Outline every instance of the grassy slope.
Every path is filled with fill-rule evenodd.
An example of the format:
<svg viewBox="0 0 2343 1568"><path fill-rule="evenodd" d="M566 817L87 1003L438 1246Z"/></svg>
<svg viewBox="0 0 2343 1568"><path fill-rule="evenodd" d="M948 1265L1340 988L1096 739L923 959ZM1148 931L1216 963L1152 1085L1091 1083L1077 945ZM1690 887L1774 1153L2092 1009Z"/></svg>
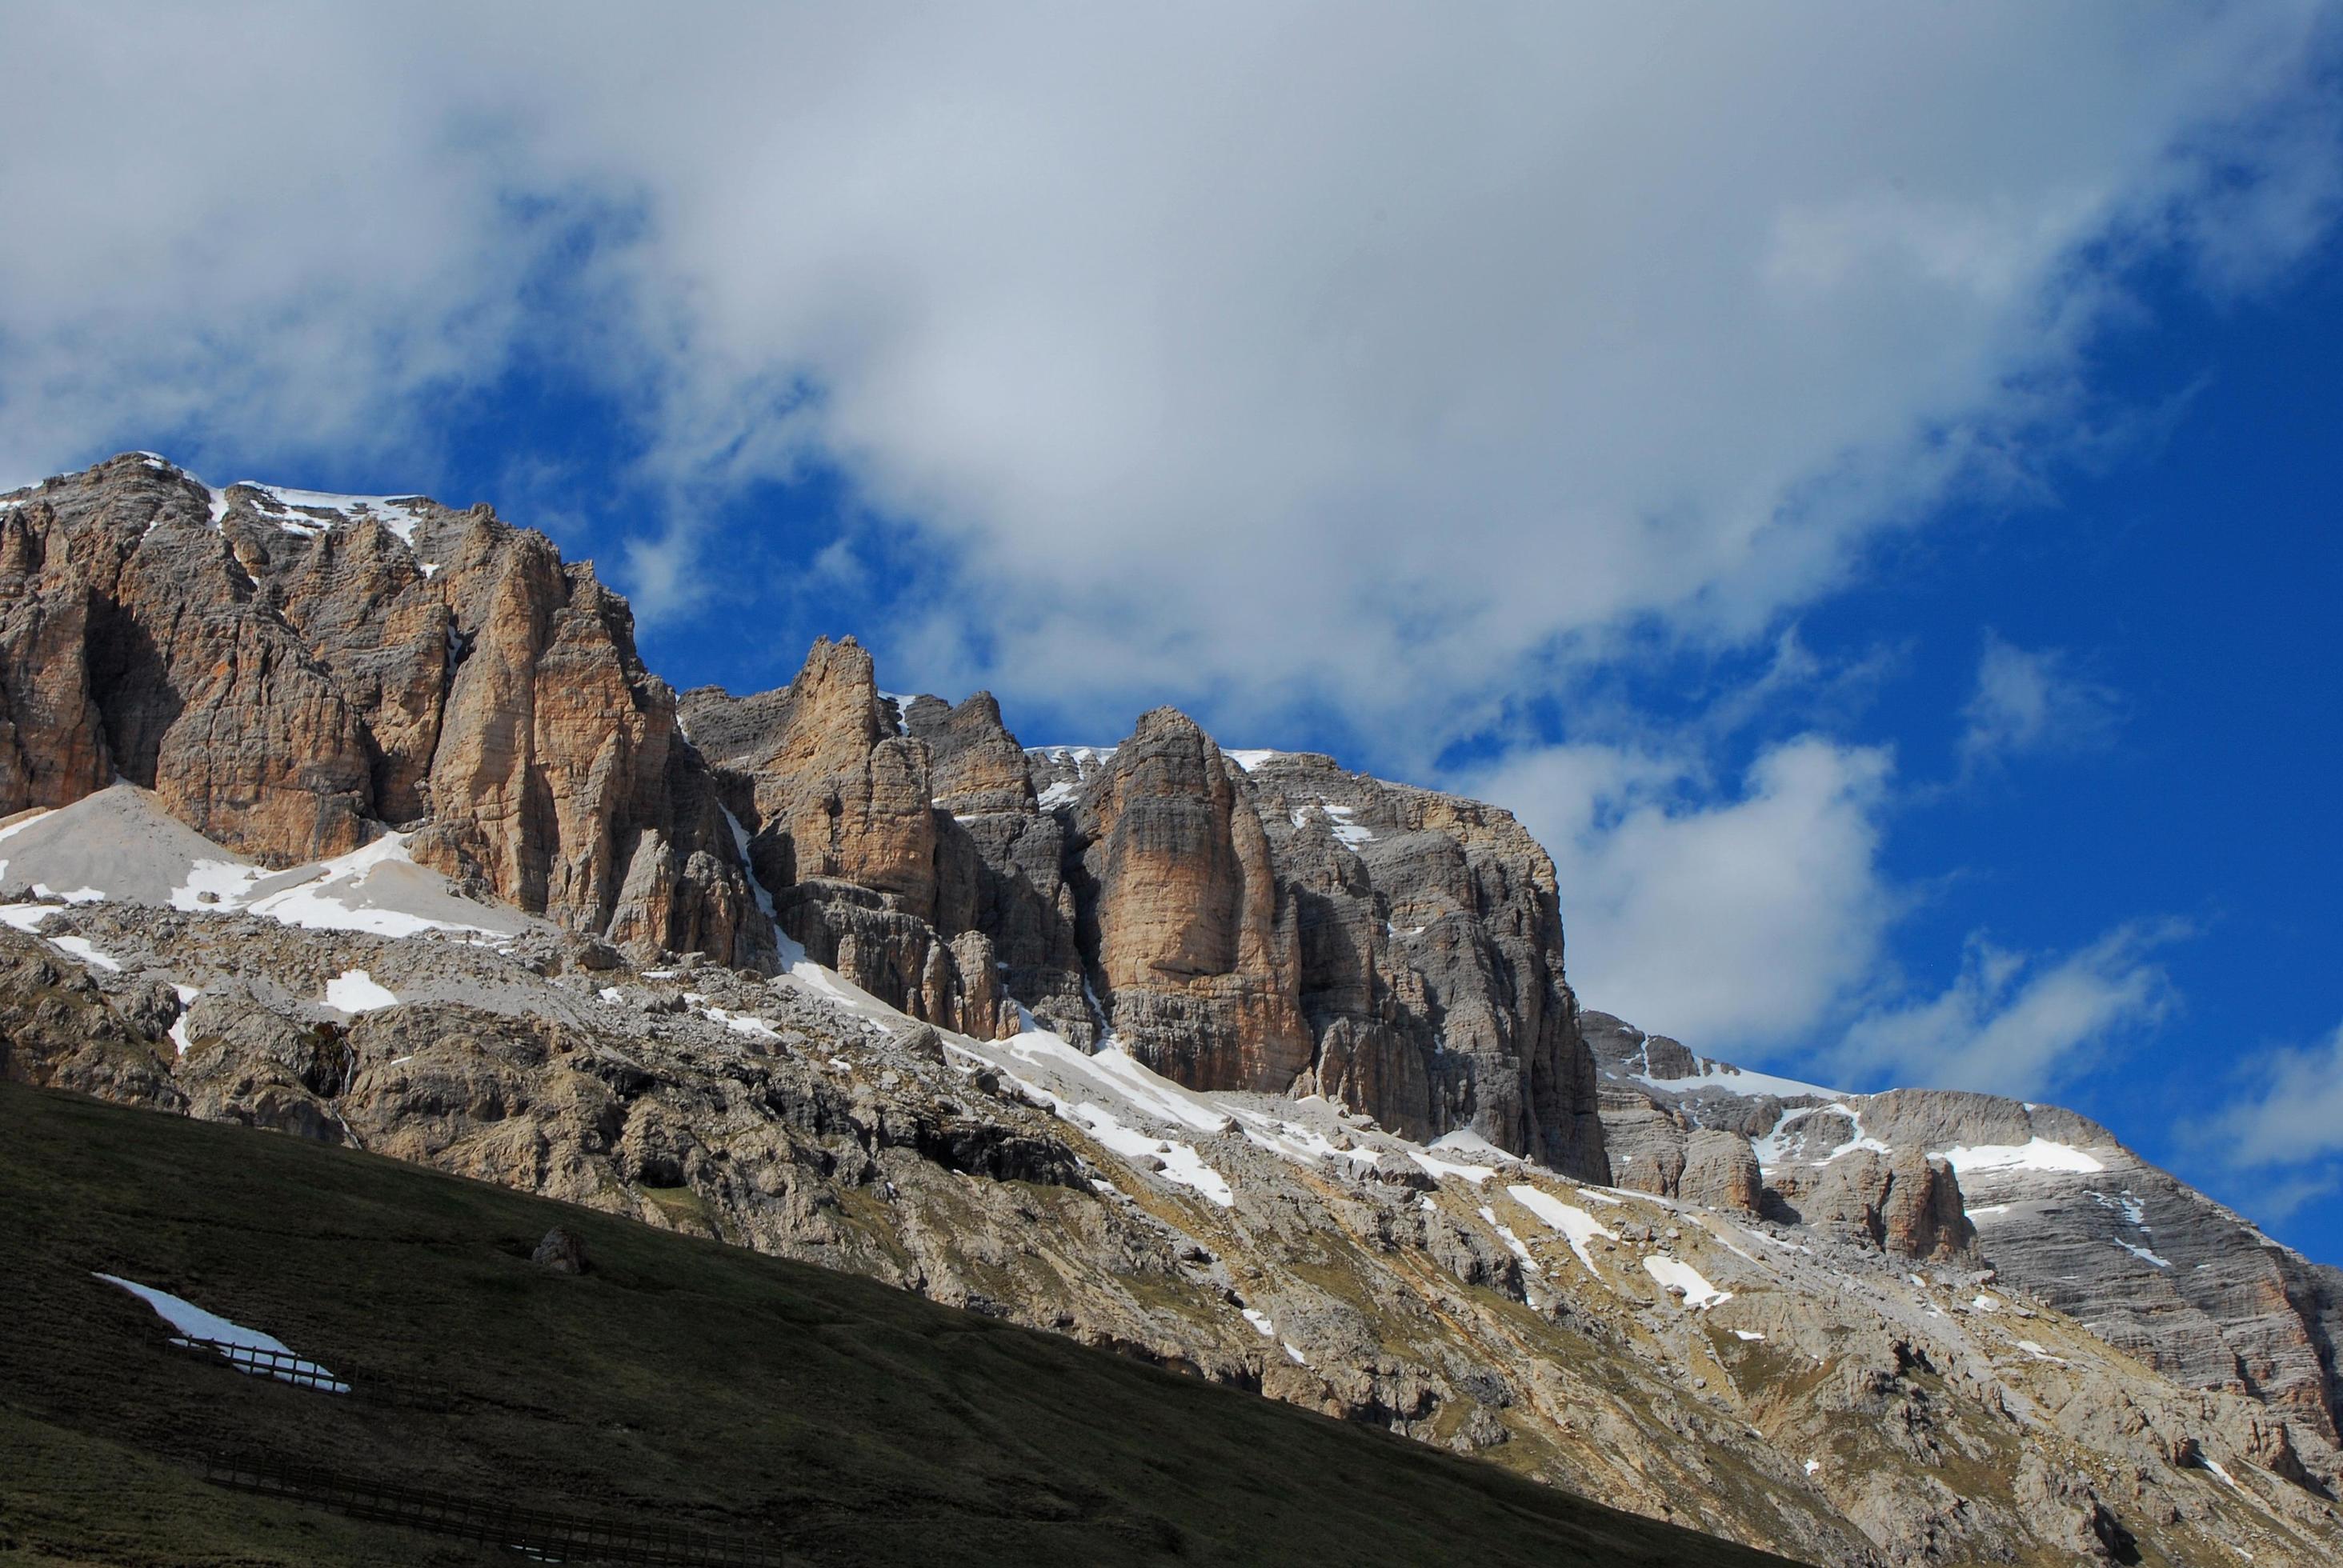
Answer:
<svg viewBox="0 0 2343 1568"><path fill-rule="evenodd" d="M691 1239L366 1155L0 1083L0 1563L397 1563L488 1562L466 1546L211 1490L186 1468L211 1451L256 1448L407 1484L777 1540L806 1562L872 1563L1330 1561L1362 1563L1723 1564L1776 1561L1539 1487L1495 1468L929 1302L856 1278ZM160 1320L93 1269L161 1287L278 1338L350 1377L453 1383L461 1397L439 1412L318 1395L165 1351ZM594 1271L574 1279L531 1265L527 1251L557 1221L585 1238Z"/></svg>

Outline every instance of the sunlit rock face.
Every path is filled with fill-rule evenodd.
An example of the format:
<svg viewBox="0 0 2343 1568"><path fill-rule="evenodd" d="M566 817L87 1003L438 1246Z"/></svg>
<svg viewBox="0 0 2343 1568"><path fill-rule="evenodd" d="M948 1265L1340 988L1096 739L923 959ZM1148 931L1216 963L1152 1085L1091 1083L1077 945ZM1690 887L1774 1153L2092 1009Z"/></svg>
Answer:
<svg viewBox="0 0 2343 1568"><path fill-rule="evenodd" d="M989 693L959 703L881 692L867 652L850 642L818 645L791 687L740 699L709 688L683 695L681 721L749 835L749 855L789 938L893 1006L983 1036L1016 1027L1016 1008L1084 1045L1111 1036L1150 1066L1191 1087L1324 1096L1426 1138L1468 1129L1497 1146L1594 1177L1606 1174L1592 1059L1577 1037L1552 863L1509 814L1481 804L1348 773L1324 757L1223 752L1192 719L1168 708L1147 714L1117 747L1020 749Z"/></svg>
<svg viewBox="0 0 2343 1568"><path fill-rule="evenodd" d="M0 753L0 810L64 804L119 777L155 791L172 813L220 843L279 865L348 852L387 824L416 827L411 855L496 897L576 929L750 963L772 951L706 772L675 741L673 694L639 664L628 606L538 534L503 524L483 507L458 514L420 498L323 497L242 484L216 491L160 460L134 453L20 494L0 507L0 678L10 729Z"/></svg>

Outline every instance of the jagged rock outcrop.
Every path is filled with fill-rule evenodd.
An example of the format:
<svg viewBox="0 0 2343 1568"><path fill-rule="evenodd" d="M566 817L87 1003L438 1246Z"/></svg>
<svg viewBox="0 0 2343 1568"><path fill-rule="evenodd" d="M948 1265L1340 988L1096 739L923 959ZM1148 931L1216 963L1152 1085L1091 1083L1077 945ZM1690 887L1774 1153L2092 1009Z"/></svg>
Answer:
<svg viewBox="0 0 2343 1568"><path fill-rule="evenodd" d="M1356 775L1315 754L1243 753L1245 786L1257 799L1281 874L1293 889L1302 966L1301 1001L1319 1046L1311 1081L1322 1093L1367 1111L1389 1125L1430 1135L1467 1128L1500 1147L1597 1181L1608 1171L1594 1060L1578 1031L1576 1001L1564 977L1559 893L1551 859L1510 813L1485 804Z"/></svg>
<svg viewBox="0 0 2343 1568"><path fill-rule="evenodd" d="M1966 1217L1959 1183L1949 1163L1908 1148L1892 1156L1859 1147L1816 1168L1807 1181L1795 1179L1805 1172L1778 1172L1774 1191L1796 1211L1802 1222L1835 1238L1867 1243L1905 1257L1948 1260L1969 1251L1975 1231Z"/></svg>
<svg viewBox="0 0 2343 1568"><path fill-rule="evenodd" d="M891 1005L980 1036L1014 1028L1016 1004L1077 1044L1111 1032L1143 1060L1192 1086L1322 1094L1416 1136L1466 1130L1583 1176L1607 1175L1592 1060L1577 1037L1551 860L1504 811L1347 773L1326 758L1247 753L1232 760L1186 715L1157 709L1118 748L1021 750L988 693L959 704L880 693L868 653L850 642L819 645L790 688L740 699L707 688L683 695L681 722L717 772L788 935ZM1733 1170L1716 1169L1719 1191L1738 1190ZM810 832L821 841L810 863L798 841ZM925 826L910 800L925 791Z"/></svg>
<svg viewBox="0 0 2343 1568"><path fill-rule="evenodd" d="M223 844L278 865L354 850L386 823L416 825L409 853L521 908L653 950L704 950L738 963L770 957L771 944L703 769L674 739L673 695L639 664L628 606L538 534L508 527L484 507L458 514L419 498L353 500L240 485L216 492L159 459L133 453L0 501L0 673L8 729L0 745L0 812L65 803L120 776L156 791L177 817Z"/></svg>
<svg viewBox="0 0 2343 1568"><path fill-rule="evenodd" d="M701 754L714 765L745 838L748 858L774 903L778 924L813 960L835 968L890 1005L957 1030L988 1038L1015 1025L1015 1012L1003 995L990 937L978 928L981 859L968 833L936 802L930 741L902 733L895 702L880 695L870 654L851 638L818 641L789 688L738 700L712 687L686 693L679 714ZM968 724L950 733L950 776L981 797L988 788L980 711L972 709Z"/></svg>
<svg viewBox="0 0 2343 1568"><path fill-rule="evenodd" d="M1081 939L1108 1020L1134 1055L1176 1081L1202 1089L1288 1090L1310 1064L1311 1040L1302 1017L1292 906L1277 883L1267 836L1235 769L1193 720L1172 709L1149 712L1073 807L1068 856L1081 920Z"/></svg>
<svg viewBox="0 0 2343 1568"><path fill-rule="evenodd" d="M881 708L869 652L850 638L816 641L796 679L769 704L768 722L739 733L739 743L722 747L712 738L699 741L708 759L749 781L756 859L761 878L773 889L814 879L850 882L885 896L889 907L927 921L935 915L935 826L926 746L900 735ZM685 719L697 738L709 731L699 717L722 702L715 693L695 692Z"/></svg>
<svg viewBox="0 0 2343 1568"><path fill-rule="evenodd" d="M2310 1262L2126 1148L2105 1128L2067 1110L1968 1092L1909 1089L1860 1096L1782 1080L1701 1057L1607 1015L1586 1011L1581 1020L1602 1069L1605 1132L1624 1181L1662 1160L1670 1128L1694 1123L1753 1138L1763 1166L1762 1211L1845 1244L1945 1261L1970 1254L1993 1266L2000 1280L2088 1324L2097 1336L2187 1387L2246 1394L2273 1418L2239 1426L2235 1441L2267 1470L2324 1488L2343 1487L2343 1447L2335 1436L2343 1415L2343 1271Z"/></svg>

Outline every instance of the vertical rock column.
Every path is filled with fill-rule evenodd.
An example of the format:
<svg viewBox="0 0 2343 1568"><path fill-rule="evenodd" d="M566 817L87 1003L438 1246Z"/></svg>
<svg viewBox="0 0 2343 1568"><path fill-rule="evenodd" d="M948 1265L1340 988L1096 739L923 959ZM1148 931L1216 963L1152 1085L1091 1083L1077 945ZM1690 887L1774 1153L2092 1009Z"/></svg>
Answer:
<svg viewBox="0 0 2343 1568"><path fill-rule="evenodd" d="M1158 1070L1194 1088L1283 1092L1310 1065L1312 1045L1298 1000L1299 970L1291 908L1277 885L1262 826L1219 749L1192 719L1172 709L1150 711L1084 793L1074 814L1077 859L1070 870L1081 908L1081 940L1109 1024L1132 1053Z"/></svg>

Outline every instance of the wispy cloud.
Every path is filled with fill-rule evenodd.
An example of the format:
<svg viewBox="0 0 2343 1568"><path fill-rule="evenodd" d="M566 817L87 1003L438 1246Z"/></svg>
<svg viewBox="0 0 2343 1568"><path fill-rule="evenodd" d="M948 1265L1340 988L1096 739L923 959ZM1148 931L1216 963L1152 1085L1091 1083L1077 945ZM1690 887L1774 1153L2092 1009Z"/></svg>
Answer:
<svg viewBox="0 0 2343 1568"><path fill-rule="evenodd" d="M1806 736L1765 749L1739 779L1720 789L1708 783L1701 754L1576 744L1520 752L1472 781L1487 798L1514 805L1554 855L1564 892L1572 976L1586 1002L1717 1050L1802 1043L1855 990L1871 981L1902 900L1877 863L1893 760L1885 751Z"/></svg>
<svg viewBox="0 0 2343 1568"><path fill-rule="evenodd" d="M2029 753L2087 751L2112 739L2120 721L2117 695L2078 672L2070 655L2057 649L2026 650L1988 629L1979 660L1974 692L1964 710L1965 728L1958 742L1958 755L1965 776Z"/></svg>
<svg viewBox="0 0 2343 1568"><path fill-rule="evenodd" d="M2343 1154L2343 1025L2322 1040L2298 1049L2275 1049L2258 1056L2247 1066L2250 1090L2207 1124L2206 1130L2219 1140L2223 1157L2238 1167L2292 1165Z"/></svg>
<svg viewBox="0 0 2343 1568"><path fill-rule="evenodd" d="M2208 1087L2212 1108L2178 1124L2179 1141L2208 1170L2219 1173L2213 1183L2264 1222L2285 1222L2307 1207L2343 1193L2343 1024L2323 1037L2303 1046L2276 1045L2247 1052L2233 1062L2226 1087Z"/></svg>
<svg viewBox="0 0 2343 1568"><path fill-rule="evenodd" d="M2181 921L2127 923L2078 950L2056 958L2030 955L2000 947L1982 934L1971 937L1956 980L1935 998L1871 1009L1855 1020L1828 1057L1839 1072L1865 1082L1976 1090L2010 1095L2036 1095L2087 1070L2097 1050L2127 1031L2145 1030L2162 1020L2177 1003L2177 993L2154 953L2189 933Z"/></svg>

